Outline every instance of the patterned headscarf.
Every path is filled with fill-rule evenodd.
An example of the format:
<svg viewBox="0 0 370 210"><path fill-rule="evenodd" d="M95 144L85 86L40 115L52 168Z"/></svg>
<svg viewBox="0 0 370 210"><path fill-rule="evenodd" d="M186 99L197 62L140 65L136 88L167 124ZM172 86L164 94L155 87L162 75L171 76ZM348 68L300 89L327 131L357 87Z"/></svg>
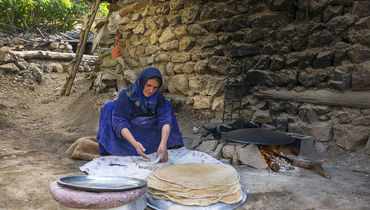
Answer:
<svg viewBox="0 0 370 210"><path fill-rule="evenodd" d="M153 67L146 67L141 73L134 83L134 84L127 88L126 94L130 100L135 101L136 106L140 107L141 110L146 114L154 114L155 112L155 107L156 105L159 92L159 89L163 82L162 76L159 70ZM143 96L143 91L146 83L149 79L153 78L156 77L160 79L160 85L157 91L152 95L148 97Z"/></svg>

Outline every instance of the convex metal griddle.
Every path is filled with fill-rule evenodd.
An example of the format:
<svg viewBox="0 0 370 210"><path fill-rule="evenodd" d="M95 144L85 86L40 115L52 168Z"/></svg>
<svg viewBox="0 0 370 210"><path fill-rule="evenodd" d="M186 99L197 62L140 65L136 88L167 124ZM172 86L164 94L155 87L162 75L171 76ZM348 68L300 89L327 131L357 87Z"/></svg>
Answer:
<svg viewBox="0 0 370 210"><path fill-rule="evenodd" d="M223 134L222 138L226 141L241 143L246 144L250 144L252 143L260 145L274 145L289 144L295 142L294 138L288 135L281 132L260 128L247 128L243 129L238 129L227 132Z"/></svg>

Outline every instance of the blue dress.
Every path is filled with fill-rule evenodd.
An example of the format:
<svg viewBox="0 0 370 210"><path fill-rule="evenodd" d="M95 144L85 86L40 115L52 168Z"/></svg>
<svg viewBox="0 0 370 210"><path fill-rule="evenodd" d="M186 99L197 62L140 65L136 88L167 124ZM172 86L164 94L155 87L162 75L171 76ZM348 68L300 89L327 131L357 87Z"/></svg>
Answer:
<svg viewBox="0 0 370 210"><path fill-rule="evenodd" d="M149 76L146 68L133 85L121 92L116 101L110 101L103 106L101 113L97 138L99 142L99 151L101 155L117 155L122 156L139 155L130 142L123 137L120 132L122 128L128 128L136 140L142 144L146 150L144 154L150 154L156 152L161 140L161 130L163 125L169 124L171 128L169 137L167 143L167 147L180 146L184 146L182 138L173 108L170 102L164 98L162 94L158 91L152 96L145 99L142 95L143 86L153 73L153 70L149 71ZM162 77L157 69L156 75ZM144 78L142 77L144 73Z"/></svg>

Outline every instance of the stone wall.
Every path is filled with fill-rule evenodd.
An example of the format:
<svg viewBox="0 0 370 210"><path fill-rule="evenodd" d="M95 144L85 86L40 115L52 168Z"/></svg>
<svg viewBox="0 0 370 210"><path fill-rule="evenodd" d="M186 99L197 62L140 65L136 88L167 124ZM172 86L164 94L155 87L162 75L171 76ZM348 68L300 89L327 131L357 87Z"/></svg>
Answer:
<svg viewBox="0 0 370 210"><path fill-rule="evenodd" d="M256 93L270 90L285 91L303 96L308 91L317 91L317 95L329 92L343 94L349 91L356 91L369 96L370 82L370 2L365 0L275 0L215 1L199 0L146 0L140 1L120 0L111 4L111 12L109 18L100 28L95 37L95 42L99 47L102 60L101 71L115 71L116 76L123 75L129 83L145 66L155 66L163 73L165 82L163 93L181 98L196 109L211 111L217 118L221 118L224 102L224 89L229 67L234 66L242 67L248 73L239 76L250 88L243 99L241 116L237 116L271 128L313 136L317 139L317 149L323 151L329 146L339 146L348 150L355 150L357 146L367 142L370 135L370 100L360 96L354 99L354 103L341 104L342 96L332 103L318 100L285 100L281 97L277 98L256 97ZM112 58L110 53L117 37L119 38L125 65L121 65Z"/></svg>

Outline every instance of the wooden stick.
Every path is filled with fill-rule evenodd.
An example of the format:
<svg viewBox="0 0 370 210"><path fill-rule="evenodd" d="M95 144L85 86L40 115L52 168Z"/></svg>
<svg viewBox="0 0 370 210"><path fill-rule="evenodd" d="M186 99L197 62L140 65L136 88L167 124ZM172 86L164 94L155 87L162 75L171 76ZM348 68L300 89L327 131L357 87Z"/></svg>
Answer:
<svg viewBox="0 0 370 210"><path fill-rule="evenodd" d="M332 178L331 177L329 173L325 171L322 167L323 161L302 161L298 160L294 157L280 154L278 155L288 160L292 165L303 168L308 169L312 169L316 171L321 175L328 179Z"/></svg>
<svg viewBox="0 0 370 210"><path fill-rule="evenodd" d="M47 51L42 51L38 50L40 51L8 51L11 53L18 56L19 57L25 59L44 59L63 60L73 60L76 56L76 54L74 53L66 53ZM83 55L83 59L98 59L98 57L96 56L87 55Z"/></svg>
<svg viewBox="0 0 370 210"><path fill-rule="evenodd" d="M72 63L72 70L69 74L66 79L66 81L61 90L61 94L64 95L68 96L69 95L76 75L79 67L79 65L82 59L86 44L88 37L89 32L95 19L100 4L100 0L95 0L92 6L90 7L92 8L90 14L88 15L88 19L86 23L84 28L82 30L79 42L78 46L77 44L76 57Z"/></svg>

